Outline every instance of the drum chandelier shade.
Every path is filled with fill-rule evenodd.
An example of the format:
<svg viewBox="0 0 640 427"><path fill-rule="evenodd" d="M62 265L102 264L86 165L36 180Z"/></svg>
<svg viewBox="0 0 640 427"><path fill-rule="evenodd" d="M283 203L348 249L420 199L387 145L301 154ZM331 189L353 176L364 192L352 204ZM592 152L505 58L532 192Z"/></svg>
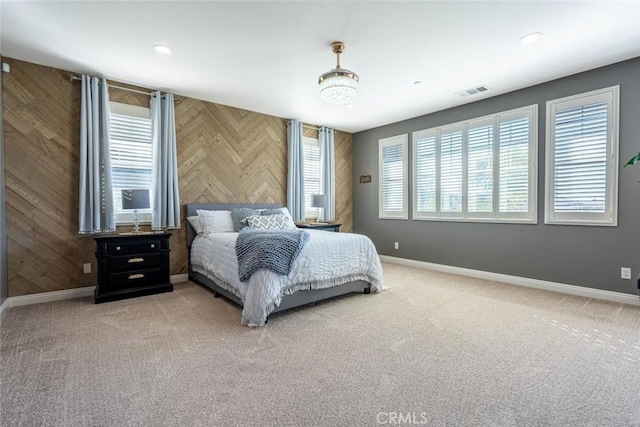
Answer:
<svg viewBox="0 0 640 427"><path fill-rule="evenodd" d="M330 44L337 57L337 64L335 68L321 75L318 80L320 97L327 102L334 104L341 105L351 102L358 95L358 86L359 78L357 74L353 72L340 67L340 56L344 51L345 46L343 42L336 41Z"/></svg>

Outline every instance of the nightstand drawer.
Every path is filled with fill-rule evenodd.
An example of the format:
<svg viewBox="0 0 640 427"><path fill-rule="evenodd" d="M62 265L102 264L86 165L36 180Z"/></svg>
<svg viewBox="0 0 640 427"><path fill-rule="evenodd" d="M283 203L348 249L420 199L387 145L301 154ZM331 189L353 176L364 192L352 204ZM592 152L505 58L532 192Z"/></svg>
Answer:
<svg viewBox="0 0 640 427"><path fill-rule="evenodd" d="M158 268L154 269L141 270L111 274L109 278L110 286L109 286L111 290L124 289L145 285L151 283L157 283L163 281L162 269Z"/></svg>
<svg viewBox="0 0 640 427"><path fill-rule="evenodd" d="M114 256L110 258L109 264L111 271L134 270L146 269L156 267L161 268L161 254L159 253L151 253L137 254L122 256Z"/></svg>
<svg viewBox="0 0 640 427"><path fill-rule="evenodd" d="M161 247L160 240L154 240L142 242L109 242L107 246L107 251L108 255L118 255L155 252L159 252Z"/></svg>

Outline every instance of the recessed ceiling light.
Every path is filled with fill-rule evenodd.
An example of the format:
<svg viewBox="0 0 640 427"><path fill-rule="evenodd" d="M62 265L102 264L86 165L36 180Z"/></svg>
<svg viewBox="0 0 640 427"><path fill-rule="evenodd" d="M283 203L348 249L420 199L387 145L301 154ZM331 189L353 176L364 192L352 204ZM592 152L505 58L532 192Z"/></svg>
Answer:
<svg viewBox="0 0 640 427"><path fill-rule="evenodd" d="M165 45L159 44L157 44L153 46L153 48L154 50L159 53L168 55L172 53L173 51L173 49Z"/></svg>
<svg viewBox="0 0 640 427"><path fill-rule="evenodd" d="M539 32L535 32L524 35L520 39L520 41L525 44L530 44L535 42L539 40L543 35L543 33Z"/></svg>

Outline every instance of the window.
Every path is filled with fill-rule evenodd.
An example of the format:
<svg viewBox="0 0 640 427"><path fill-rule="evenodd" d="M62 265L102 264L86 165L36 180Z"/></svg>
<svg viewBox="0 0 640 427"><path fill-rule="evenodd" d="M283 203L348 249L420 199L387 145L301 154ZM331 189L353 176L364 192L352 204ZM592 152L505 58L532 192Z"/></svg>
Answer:
<svg viewBox="0 0 640 427"><path fill-rule="evenodd" d="M113 198L117 224L133 223L133 212L122 209L121 189L149 189L151 198L152 190L152 158L153 154L152 145L152 134L149 108L110 102L110 154L112 175ZM151 222L151 209L138 210L140 222Z"/></svg>
<svg viewBox="0 0 640 427"><path fill-rule="evenodd" d="M618 126L619 86L600 90L547 102L546 193L545 223L555 224L593 225L612 226L617 225Z"/></svg>
<svg viewBox="0 0 640 427"><path fill-rule="evenodd" d="M504 222L536 222L536 207L537 105L527 107L441 127L413 132L413 219Z"/></svg>
<svg viewBox="0 0 640 427"><path fill-rule="evenodd" d="M462 212L462 177L462 130L459 129L443 130L440 136L440 164L439 175L437 179L440 183L440 208L441 212L446 212L455 215Z"/></svg>
<svg viewBox="0 0 640 427"><path fill-rule="evenodd" d="M304 178L305 200L305 219L317 219L319 215L319 208L311 207L311 195L321 193L320 160L320 149L318 139L303 137L304 155Z"/></svg>
<svg viewBox="0 0 640 427"><path fill-rule="evenodd" d="M494 125L493 120L486 120L469 124L467 137L468 155L468 181L467 196L468 210L470 215L483 213L492 214L494 207L493 199L494 149Z"/></svg>
<svg viewBox="0 0 640 427"><path fill-rule="evenodd" d="M408 136L405 134L384 139L379 140L379 175L380 179L379 190L379 218L383 218L408 219L408 202L406 194L407 190L407 166Z"/></svg>

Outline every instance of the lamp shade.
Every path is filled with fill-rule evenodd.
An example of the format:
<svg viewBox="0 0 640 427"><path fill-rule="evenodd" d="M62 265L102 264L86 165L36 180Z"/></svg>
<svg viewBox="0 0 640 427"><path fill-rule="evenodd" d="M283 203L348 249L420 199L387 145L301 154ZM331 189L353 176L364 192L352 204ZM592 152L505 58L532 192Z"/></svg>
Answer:
<svg viewBox="0 0 640 427"><path fill-rule="evenodd" d="M326 206L327 202L327 195L318 194L316 195L311 195L311 207L319 208L323 208Z"/></svg>
<svg viewBox="0 0 640 427"><path fill-rule="evenodd" d="M137 209L146 209L150 207L149 194L149 189L122 189L122 210Z"/></svg>

